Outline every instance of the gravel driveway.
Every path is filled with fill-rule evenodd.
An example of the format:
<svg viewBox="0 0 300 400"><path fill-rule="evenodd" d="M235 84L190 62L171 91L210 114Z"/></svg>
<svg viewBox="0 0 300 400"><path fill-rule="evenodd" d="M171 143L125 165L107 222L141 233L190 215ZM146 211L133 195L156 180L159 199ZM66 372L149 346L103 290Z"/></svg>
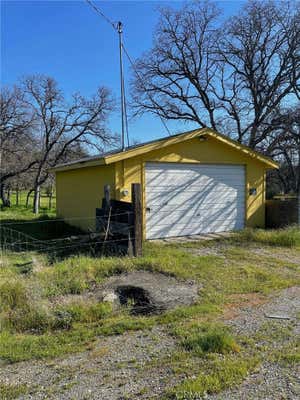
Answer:
<svg viewBox="0 0 300 400"><path fill-rule="evenodd" d="M0 383L11 384L26 384L32 389L30 393L19 397L19 399L76 399L113 400L160 399L164 391L179 383L184 377L174 375L166 363L158 367L157 359L171 356L176 347L174 339L166 333L162 327L156 327L149 331L127 333L120 336L112 336L99 339L92 350L50 361L36 361L24 362L0 367ZM266 361L238 387L228 390L217 395L210 395L205 397L212 400L281 400L286 399L293 400L300 399L300 391L299 382L300 372L297 366L286 366ZM282 291L272 296L268 302L263 304L250 305L246 302L233 317L223 322L231 326L234 331L239 334L256 334L266 321L270 326L289 326L293 331L294 335L299 335L300 329L298 319L300 308L300 287L294 287ZM285 318L267 318L276 316ZM151 364L152 359L157 361ZM285 345L281 341L280 346Z"/></svg>
<svg viewBox="0 0 300 400"><path fill-rule="evenodd" d="M283 367L274 363L263 363L256 372L252 374L238 387L221 393L217 395L208 396L207 399L212 400L299 400L300 396L300 383L299 385L300 372L299 368Z"/></svg>
<svg viewBox="0 0 300 400"><path fill-rule="evenodd" d="M120 400L124 399L140 399L153 397L158 399L164 388L169 387L175 384L171 371L155 367L152 370L149 361L160 356L167 356L175 347L174 340L160 328L155 328L148 332L134 332L118 336L106 337L100 340L92 351L85 352L48 362L43 361L25 362L2 367L0 371L0 382L12 384L26 384L32 388L32 393L18 398L21 399L59 399L63 400L70 399Z"/></svg>
<svg viewBox="0 0 300 400"><path fill-rule="evenodd" d="M259 367L253 374L249 375L243 383L238 387L226 391L216 395L207 396L207 399L214 400L300 400L300 365L291 365L285 366L278 363L264 362ZM273 295L269 302L258 307L246 307L239 310L238 316L225 322L232 327L236 333L246 335L252 335L258 332L267 323L269 328L284 327L291 329L292 333L291 339L300 334L300 323L299 319L300 305L300 287L293 287L281 291L280 294ZM279 343L274 342L274 347L286 345L289 339L287 338Z"/></svg>

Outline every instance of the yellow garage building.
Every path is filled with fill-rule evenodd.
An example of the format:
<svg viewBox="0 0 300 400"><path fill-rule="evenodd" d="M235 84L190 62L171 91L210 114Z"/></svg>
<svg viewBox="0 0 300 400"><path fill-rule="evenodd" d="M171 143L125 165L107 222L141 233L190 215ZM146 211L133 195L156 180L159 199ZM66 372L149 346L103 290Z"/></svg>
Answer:
<svg viewBox="0 0 300 400"><path fill-rule="evenodd" d="M111 198L131 202L131 183L140 183L142 188L143 218L143 237L148 239L237 230L247 227L265 227L265 186L266 170L279 167L276 162L211 129L205 128L191 131L128 148L124 151L115 151L60 165L53 169L56 175L57 217L63 217L68 222L85 230L95 229L95 211L100 207L104 193L104 185L109 184L111 188Z"/></svg>

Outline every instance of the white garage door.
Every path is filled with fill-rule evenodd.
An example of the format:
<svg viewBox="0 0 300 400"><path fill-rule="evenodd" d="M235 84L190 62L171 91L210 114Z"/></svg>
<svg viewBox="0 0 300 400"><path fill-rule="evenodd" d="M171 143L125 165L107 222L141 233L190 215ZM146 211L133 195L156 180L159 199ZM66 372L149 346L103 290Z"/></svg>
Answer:
<svg viewBox="0 0 300 400"><path fill-rule="evenodd" d="M243 165L209 165L166 163L146 163L146 239L191 235L202 233L231 231L244 228L245 208L245 171Z"/></svg>

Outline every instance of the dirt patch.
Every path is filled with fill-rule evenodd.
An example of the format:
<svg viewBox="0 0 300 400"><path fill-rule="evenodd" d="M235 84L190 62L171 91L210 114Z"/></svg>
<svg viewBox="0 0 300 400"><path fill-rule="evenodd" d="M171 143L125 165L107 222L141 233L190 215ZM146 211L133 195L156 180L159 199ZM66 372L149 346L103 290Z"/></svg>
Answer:
<svg viewBox="0 0 300 400"><path fill-rule="evenodd" d="M98 302L99 300L99 296L93 291L87 291L81 294L73 294L61 295L53 297L50 302L50 307L63 306L67 306L74 303L91 303Z"/></svg>
<svg viewBox="0 0 300 400"><path fill-rule="evenodd" d="M123 306L131 307L131 314L145 314L158 313L183 305L188 305L192 304L197 300L199 291L202 287L193 281L179 281L175 278L158 273L153 273L145 271L136 271L110 277L101 285L93 287L93 289L78 295L70 295L58 296L52 299L51 303L53 306L60 305L66 305L76 302L98 302L107 301L113 304L115 308Z"/></svg>
<svg viewBox="0 0 300 400"><path fill-rule="evenodd" d="M259 307L267 302L267 297L257 293L249 293L245 294L234 294L229 297L230 302L226 304L224 308L224 312L221 319L227 320L231 320L239 317L243 312L243 310L251 308Z"/></svg>
<svg viewBox="0 0 300 400"><path fill-rule="evenodd" d="M299 265L300 263L300 257L297 250L292 249L288 248L282 248L281 247L280 252L274 250L274 248L262 247L251 247L251 252L255 254L260 256L265 257L275 258L281 261L293 264L295 264Z"/></svg>
<svg viewBox="0 0 300 400"><path fill-rule="evenodd" d="M230 237L234 235L234 233L232 232L222 232L218 233L214 233L198 234L179 237L172 237L161 239L156 239L152 240L152 242L157 243L181 243L198 242L202 242L213 241L217 239L222 239Z"/></svg>
<svg viewBox="0 0 300 400"><path fill-rule="evenodd" d="M209 246L205 247L205 246L197 248L193 248L183 247L183 250L197 256L214 256L218 257L225 258L225 254L224 256L223 251L229 246L224 246L219 245L221 246Z"/></svg>
<svg viewBox="0 0 300 400"><path fill-rule="evenodd" d="M116 304L131 306L133 314L143 314L156 313L182 305L190 305L196 301L200 287L194 282L179 281L172 277L157 273L153 273L145 271L136 271L109 278L105 283L102 288L99 288L99 294L102 295L102 301L108 299Z"/></svg>
<svg viewBox="0 0 300 400"><path fill-rule="evenodd" d="M244 306L238 307L236 314L231 318L227 318L224 322L232 327L235 332L239 334L255 334L261 327L265 323L271 320L270 316L280 316L283 318L277 318L273 319L274 324L279 323L283 326L293 322L295 333L300 331L300 324L297 316L300 311L300 287L291 287L269 297L267 301L262 298L261 304L260 301L259 296L254 294L249 296L253 296L252 302L245 302Z"/></svg>

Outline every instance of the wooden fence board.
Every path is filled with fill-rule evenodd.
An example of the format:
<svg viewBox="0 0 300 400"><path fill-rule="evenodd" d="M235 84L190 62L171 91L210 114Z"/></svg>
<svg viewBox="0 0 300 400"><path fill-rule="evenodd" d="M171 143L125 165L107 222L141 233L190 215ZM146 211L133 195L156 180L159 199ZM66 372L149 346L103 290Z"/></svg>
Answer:
<svg viewBox="0 0 300 400"><path fill-rule="evenodd" d="M140 256L142 253L142 214L141 191L140 184L132 184L132 203L113 199L110 198L110 189L108 185L105 185L104 190L105 196L102 201L102 208L96 208L96 231L100 232L101 230L105 231L105 238L108 245L112 240L115 244L119 241L123 249L126 242L127 244L127 254L136 256Z"/></svg>

